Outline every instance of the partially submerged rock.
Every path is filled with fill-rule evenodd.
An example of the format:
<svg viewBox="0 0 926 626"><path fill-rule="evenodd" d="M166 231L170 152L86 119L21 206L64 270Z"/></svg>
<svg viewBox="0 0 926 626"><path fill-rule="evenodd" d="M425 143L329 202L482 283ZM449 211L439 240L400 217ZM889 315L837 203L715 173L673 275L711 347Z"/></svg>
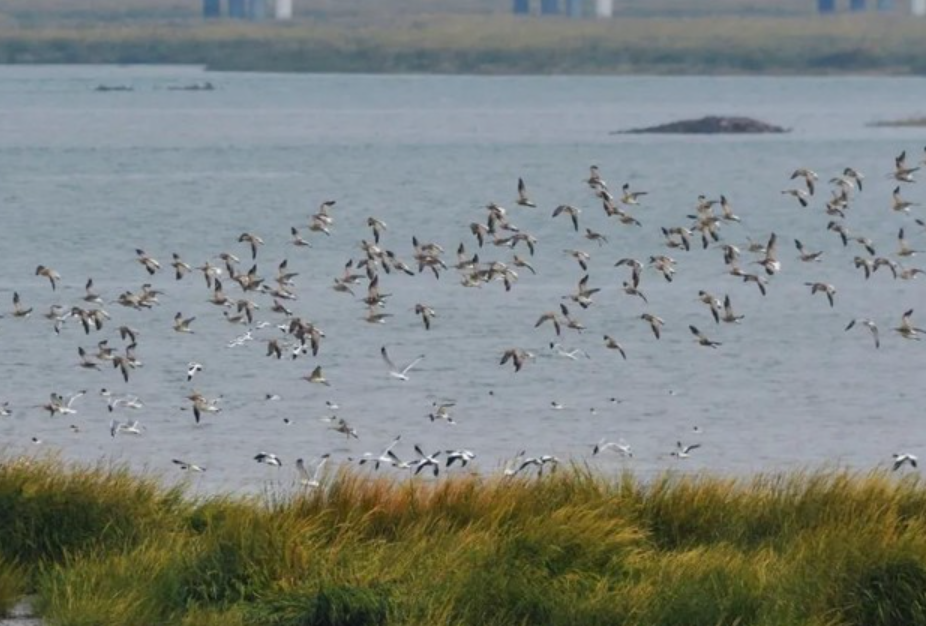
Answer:
<svg viewBox="0 0 926 626"><path fill-rule="evenodd" d="M611 132L611 134L665 133L696 134L734 134L757 133L785 133L791 130L747 117L713 116L708 116L698 119L684 120L650 127Z"/></svg>

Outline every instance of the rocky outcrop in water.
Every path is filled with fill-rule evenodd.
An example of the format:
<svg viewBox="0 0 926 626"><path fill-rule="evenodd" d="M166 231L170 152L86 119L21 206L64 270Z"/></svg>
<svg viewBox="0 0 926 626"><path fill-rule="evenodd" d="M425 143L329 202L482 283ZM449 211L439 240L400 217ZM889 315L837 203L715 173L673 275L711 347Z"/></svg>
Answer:
<svg viewBox="0 0 926 626"><path fill-rule="evenodd" d="M791 130L747 117L709 116L698 119L679 121L650 127L611 132L611 134L669 133L688 134L734 134L757 133L785 133Z"/></svg>

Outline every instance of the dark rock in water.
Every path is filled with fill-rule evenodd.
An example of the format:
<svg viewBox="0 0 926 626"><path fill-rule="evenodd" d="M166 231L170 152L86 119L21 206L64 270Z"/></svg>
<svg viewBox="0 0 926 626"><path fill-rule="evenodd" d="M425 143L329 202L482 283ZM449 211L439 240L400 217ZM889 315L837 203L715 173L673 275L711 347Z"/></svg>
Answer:
<svg viewBox="0 0 926 626"><path fill-rule="evenodd" d="M664 133L695 134L729 134L752 133L785 133L791 130L746 117L708 116L699 119L679 121L650 127L620 131L614 131L609 134Z"/></svg>

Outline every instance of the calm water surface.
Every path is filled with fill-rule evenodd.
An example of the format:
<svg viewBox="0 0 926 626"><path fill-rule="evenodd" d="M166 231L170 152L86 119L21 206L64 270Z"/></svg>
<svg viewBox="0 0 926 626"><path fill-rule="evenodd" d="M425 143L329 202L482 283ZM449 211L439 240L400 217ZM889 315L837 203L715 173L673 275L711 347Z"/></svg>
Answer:
<svg viewBox="0 0 926 626"><path fill-rule="evenodd" d="M520 449L593 464L608 472L628 466L645 475L671 467L736 474L842 463L861 470L889 463L892 451L926 452L922 405L926 343L904 340L892 331L906 308L926 327L926 280L895 281L883 270L867 281L852 263L862 246L843 247L822 209L830 177L849 164L868 175L845 220L849 230L872 238L880 254L895 257L897 230L904 226L912 247L926 249L921 206L908 216L891 212L892 158L902 150L921 159L926 130L868 128L867 122L926 113L926 81L903 78L506 78L209 74L190 68L0 67L0 201L2 234L0 401L9 401L14 415L0 419L0 436L9 453L59 451L66 459L118 461L175 477L174 457L208 467L195 481L200 490L249 490L295 482L294 460L329 453L338 461L379 450L400 433L399 456L411 459L415 442L427 451L465 447L476 451L479 471L493 471ZM149 279L165 293L154 310L138 311L107 303L112 322L88 336L73 322L57 336L42 315L52 303L79 305L88 276L108 300L149 281L133 250L143 248L167 266L173 251L196 266L226 250L250 264L248 247L236 240L246 230L264 237L257 268L269 281L284 258L298 275L295 313L316 323L327 335L318 358L265 359L266 339L280 335L265 296L257 319L273 322L240 348L225 347L248 328L226 323L198 273L177 283L169 269ZM510 261L511 250L490 245L479 251L467 225L483 220L490 200L507 207L514 223L540 240L532 264L508 294L499 282L467 290L456 273L381 276L391 316L384 325L367 324L360 300L329 288L348 258L359 259L369 215L388 222L383 245L411 262L412 236L444 246L448 263L460 241L483 261ZM698 196L724 193L743 223L723 225L722 239L741 246L777 232L783 270L771 280L767 296L727 274L719 249L676 251L665 248L659 227L687 224ZM750 137L614 136L609 131L709 114L745 114L795 129L788 135ZM588 331L567 331L561 343L589 354L575 362L551 353L552 328L533 326L540 313L556 309L584 273L562 250L578 247L590 252L590 284L601 289L590 309L570 308ZM102 338L122 347L116 328L123 323L140 329L138 355L144 363L125 384L114 370L88 371L78 367L77 345L92 351ZM593 162L615 189L624 182L650 192L632 212L644 226L628 228L607 217L584 181ZM615 260L661 253L678 258L678 274L671 284L649 269L641 282L649 305L620 291L628 273ZM324 199L337 199L332 235L312 234L312 249L289 245L289 227L301 227ZM820 190L807 210L780 193L798 165L821 172ZM731 298L744 323L717 326L696 296L700 289ZM50 393L85 390L76 415L51 418L39 407ZM211 397L223 395L223 411L195 425L185 399L193 387ZM606 234L610 242L600 248L551 212L563 202L582 208L581 225ZM383 344L398 362L427 355L406 383L389 379L378 352ZM141 397L144 410L108 413L102 387ZM519 373L497 364L502 351L518 345L539 355ZM590 455L601 437L631 443L634 459ZM326 400L360 432L356 441L328 429ZM146 435L109 437L112 417L139 419ZM855 317L876 319L883 332L880 351L863 329L842 330ZM456 425L428 421L433 401L453 399ZM820 264L803 264L795 256L793 238L825 253ZM835 308L804 285L805 281L831 281L837 289ZM418 301L436 308L439 316L428 333L411 310ZM59 269L64 281L55 293L34 271L39 263ZM538 209L514 206L517 177L523 176ZM663 338L657 342L639 314L649 311L666 319ZM694 344L690 323L724 344L714 351ZM36 310L27 320L11 318L13 291ZM190 336L171 331L177 311L197 318ZM703 446L681 462L669 456L678 440ZM280 455L284 468L260 466L251 457L263 450ZM299 380L320 363L331 388ZM208 80L217 87L211 92L174 91L168 88ZM604 333L619 338L628 361L602 346ZM917 183L903 188L905 198L926 204L926 193ZM131 84L132 92L95 93L98 84ZM190 360L205 365L192 386L185 379Z"/></svg>

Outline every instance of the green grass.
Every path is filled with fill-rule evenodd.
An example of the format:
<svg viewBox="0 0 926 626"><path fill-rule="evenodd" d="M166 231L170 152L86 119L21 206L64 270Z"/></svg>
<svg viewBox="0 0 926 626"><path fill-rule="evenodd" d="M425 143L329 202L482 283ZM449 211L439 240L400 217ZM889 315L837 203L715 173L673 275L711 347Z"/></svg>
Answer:
<svg viewBox="0 0 926 626"><path fill-rule="evenodd" d="M539 479L460 475L432 482L343 471L329 477L323 490L256 497L194 497L119 467L63 467L54 459L25 462L13 460L0 464L0 609L8 608L23 592L35 593L35 607L52 626L190 625L257 626L521 625L844 626L926 625L926 486L914 476L825 471L735 479L715 476L668 474L642 483L630 474L607 477L576 467Z"/></svg>

